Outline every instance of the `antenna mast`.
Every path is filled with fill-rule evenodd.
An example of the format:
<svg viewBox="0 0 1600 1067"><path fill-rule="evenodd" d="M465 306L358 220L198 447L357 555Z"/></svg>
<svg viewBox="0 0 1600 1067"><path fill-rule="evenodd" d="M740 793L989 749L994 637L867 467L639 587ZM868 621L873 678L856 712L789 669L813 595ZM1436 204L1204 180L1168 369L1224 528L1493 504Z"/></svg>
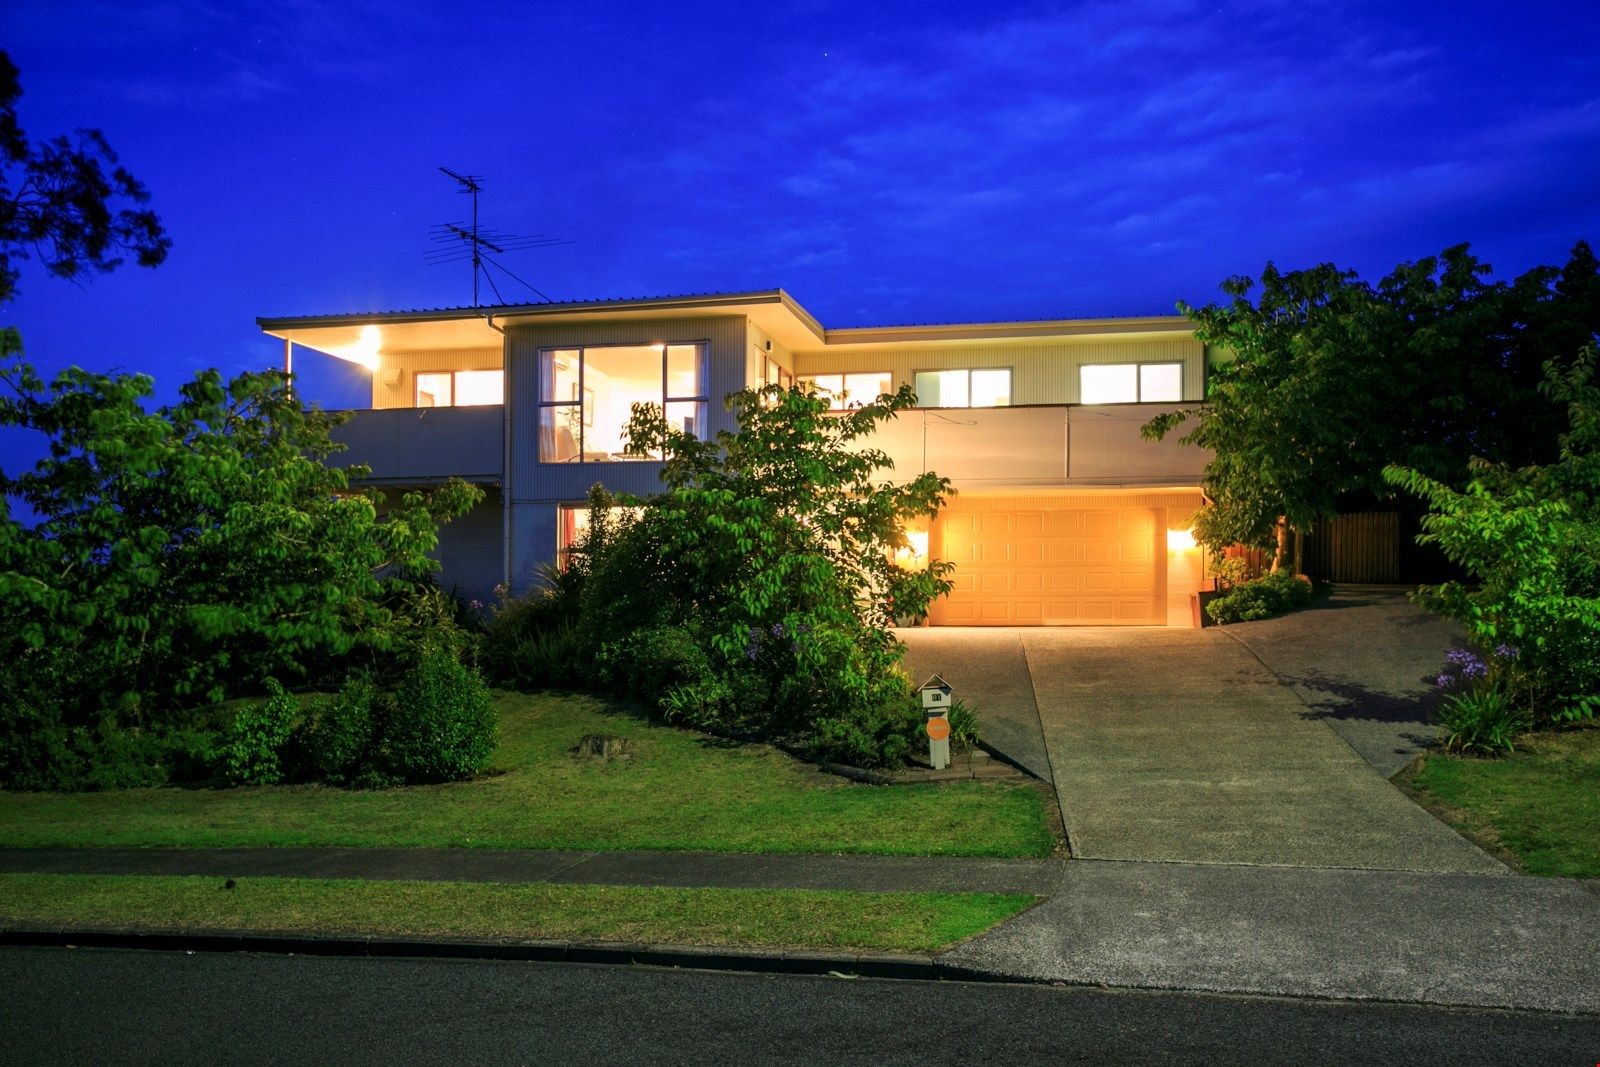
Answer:
<svg viewBox="0 0 1600 1067"><path fill-rule="evenodd" d="M425 254L431 263L447 263L470 259L472 269L473 307L481 307L480 282L486 282L500 300L505 303L487 267L493 266L549 303L550 297L512 272L490 254L505 255L508 251L572 243L543 235L519 236L479 228L478 196L482 189L481 176L468 175L440 166L439 170L461 186L459 191L471 196L472 204L470 228L454 223L443 223L432 228L432 240L444 246Z"/></svg>

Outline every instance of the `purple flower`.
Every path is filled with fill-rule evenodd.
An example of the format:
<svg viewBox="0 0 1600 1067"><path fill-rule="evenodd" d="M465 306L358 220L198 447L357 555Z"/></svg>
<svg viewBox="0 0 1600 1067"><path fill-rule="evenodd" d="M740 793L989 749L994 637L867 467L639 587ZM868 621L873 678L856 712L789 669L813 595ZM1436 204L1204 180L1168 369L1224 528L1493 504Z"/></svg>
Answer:
<svg viewBox="0 0 1600 1067"><path fill-rule="evenodd" d="M747 633L748 637L752 639L759 637L761 632L758 627L749 627Z"/></svg>
<svg viewBox="0 0 1600 1067"><path fill-rule="evenodd" d="M800 623L795 628L797 633L804 634L810 632L811 627L805 623Z"/></svg>
<svg viewBox="0 0 1600 1067"><path fill-rule="evenodd" d="M780 623L776 623L771 628L770 632L773 637L780 638L784 635L784 626Z"/></svg>
<svg viewBox="0 0 1600 1067"><path fill-rule="evenodd" d="M753 662L758 658L759 651L755 643L746 645L745 654L748 659Z"/></svg>
<svg viewBox="0 0 1600 1067"><path fill-rule="evenodd" d="M1447 662L1453 666L1462 667L1478 662L1478 657L1468 649L1462 648L1452 648L1446 655Z"/></svg>
<svg viewBox="0 0 1600 1067"><path fill-rule="evenodd" d="M1454 676L1447 673L1441 673L1435 680L1436 687L1445 688L1449 688L1453 686L1456 680Z"/></svg>
<svg viewBox="0 0 1600 1067"><path fill-rule="evenodd" d="M790 645L790 652L796 654L799 652L800 648L798 641L791 640Z"/></svg>
<svg viewBox="0 0 1600 1067"><path fill-rule="evenodd" d="M1494 654L1496 658L1504 660L1516 660L1518 653L1518 649L1508 644L1502 643L1496 647Z"/></svg>
<svg viewBox="0 0 1600 1067"><path fill-rule="evenodd" d="M1464 679L1474 679L1484 677L1487 673L1487 666L1481 661L1475 661L1462 667L1461 674Z"/></svg>

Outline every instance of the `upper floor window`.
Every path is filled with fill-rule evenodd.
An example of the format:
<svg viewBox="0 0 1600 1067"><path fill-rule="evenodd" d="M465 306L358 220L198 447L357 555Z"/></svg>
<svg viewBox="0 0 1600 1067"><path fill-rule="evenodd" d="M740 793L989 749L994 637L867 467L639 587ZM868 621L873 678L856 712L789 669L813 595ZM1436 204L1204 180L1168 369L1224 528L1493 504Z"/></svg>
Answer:
<svg viewBox="0 0 1600 1067"><path fill-rule="evenodd" d="M916 372L915 387L919 406L952 408L1009 406L1011 402L1011 368L991 369L960 369Z"/></svg>
<svg viewBox="0 0 1600 1067"><path fill-rule="evenodd" d="M626 429L634 404L653 404L663 411L670 426L702 438L706 433L705 344L695 343L667 344L594 346L541 350L539 358L539 455L542 462L614 461L659 458L625 455Z"/></svg>
<svg viewBox="0 0 1600 1067"><path fill-rule="evenodd" d="M1162 363L1091 364L1080 367L1080 402L1086 404L1182 401L1182 364L1177 362Z"/></svg>
<svg viewBox="0 0 1600 1067"><path fill-rule="evenodd" d="M839 374L825 374L802 376L799 380L811 382L817 389L826 392L832 410L842 410L859 407L877 400L880 395L893 392L893 375L889 372L855 372Z"/></svg>
<svg viewBox="0 0 1600 1067"><path fill-rule="evenodd" d="M775 360L768 358L765 362L765 372L763 384L768 385L778 385L786 389L792 387L795 379L793 374L784 368Z"/></svg>
<svg viewBox="0 0 1600 1067"><path fill-rule="evenodd" d="M485 370L419 372L415 374L414 402L416 407L435 407L497 405L503 403L503 370Z"/></svg>

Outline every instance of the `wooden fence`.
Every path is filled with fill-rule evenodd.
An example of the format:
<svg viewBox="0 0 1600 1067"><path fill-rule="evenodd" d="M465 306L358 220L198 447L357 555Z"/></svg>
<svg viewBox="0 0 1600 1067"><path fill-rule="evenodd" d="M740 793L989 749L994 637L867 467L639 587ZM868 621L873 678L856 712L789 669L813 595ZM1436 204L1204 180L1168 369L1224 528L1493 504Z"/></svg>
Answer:
<svg viewBox="0 0 1600 1067"><path fill-rule="evenodd" d="M1317 523L1310 535L1304 539L1303 562L1305 573L1326 581L1365 583L1397 583L1402 580L1400 515L1394 512L1369 512L1340 515Z"/></svg>

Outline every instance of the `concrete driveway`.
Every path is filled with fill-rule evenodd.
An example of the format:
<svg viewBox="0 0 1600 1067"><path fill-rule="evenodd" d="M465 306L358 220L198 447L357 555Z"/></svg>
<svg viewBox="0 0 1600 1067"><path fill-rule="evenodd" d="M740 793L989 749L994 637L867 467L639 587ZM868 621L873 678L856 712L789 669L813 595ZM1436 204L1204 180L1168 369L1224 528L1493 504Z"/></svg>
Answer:
<svg viewBox="0 0 1600 1067"><path fill-rule="evenodd" d="M1393 595L1360 594L1361 604L1344 594L1311 611L1237 629L1173 630L1153 628L924 629L903 631L909 669L917 681L936 671L975 704L992 744L1055 784L1073 853L1078 858L1504 874L1505 868L1418 807L1387 781L1403 744L1413 751L1426 730L1407 714L1421 716L1422 675L1437 670L1451 637ZM1329 724L1360 721L1361 707L1382 709L1387 726L1357 736L1371 762Z"/></svg>

